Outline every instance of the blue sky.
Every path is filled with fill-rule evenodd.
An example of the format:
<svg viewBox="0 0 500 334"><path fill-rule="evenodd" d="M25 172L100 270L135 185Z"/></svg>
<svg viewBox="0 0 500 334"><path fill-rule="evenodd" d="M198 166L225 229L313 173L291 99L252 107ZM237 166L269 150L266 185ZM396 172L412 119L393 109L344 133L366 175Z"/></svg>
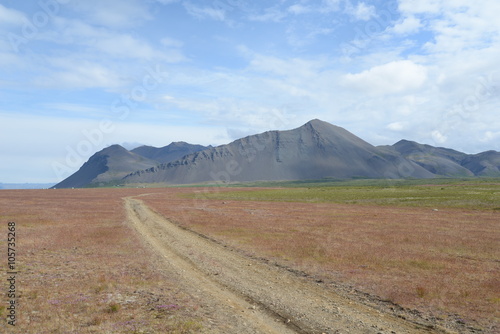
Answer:
<svg viewBox="0 0 500 334"><path fill-rule="evenodd" d="M58 182L75 171L95 152L114 143L133 145L139 143L162 147L173 141L219 145L250 134L295 128L315 117L343 127L374 145L392 144L403 138L437 146L444 146L471 153L500 148L500 19L500 3L496 0L397 0L393 1L371 0L285 0L271 1L229 0L51 0L30 1L0 0L0 182Z"/></svg>

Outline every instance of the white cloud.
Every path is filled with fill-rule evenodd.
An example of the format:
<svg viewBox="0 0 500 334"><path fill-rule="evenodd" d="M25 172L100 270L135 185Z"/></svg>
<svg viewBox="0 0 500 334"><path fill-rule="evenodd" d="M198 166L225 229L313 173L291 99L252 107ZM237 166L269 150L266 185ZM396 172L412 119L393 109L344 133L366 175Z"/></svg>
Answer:
<svg viewBox="0 0 500 334"><path fill-rule="evenodd" d="M303 26L299 27L295 26L291 26L286 30L288 43L293 47L298 49L302 49L306 46L313 44L320 38L326 35L330 35L334 30L332 27L318 25L311 25Z"/></svg>
<svg viewBox="0 0 500 334"><path fill-rule="evenodd" d="M152 18L151 14L149 13L148 4L140 0L108 0L104 1L96 0L87 0L83 1L71 1L68 5L79 13L84 14L89 21L102 26L116 28L126 28L134 26Z"/></svg>
<svg viewBox="0 0 500 334"><path fill-rule="evenodd" d="M312 8L308 6L305 6L301 4L294 4L288 8L288 11L296 15L298 15L308 13L312 11Z"/></svg>
<svg viewBox="0 0 500 334"><path fill-rule="evenodd" d="M417 1L411 0L399 0L399 5L398 7L400 11L404 13L419 14L436 14L440 12L442 0L421 0Z"/></svg>
<svg viewBox="0 0 500 334"><path fill-rule="evenodd" d="M389 124L388 124L386 128L392 131L401 131L405 130L407 126L407 122L393 122Z"/></svg>
<svg viewBox="0 0 500 334"><path fill-rule="evenodd" d="M124 34L125 35L110 35L95 41L93 46L97 49L116 57L150 59L154 58L156 55L156 51L147 43Z"/></svg>
<svg viewBox="0 0 500 334"><path fill-rule="evenodd" d="M165 5L178 2L180 0L155 0L158 2Z"/></svg>
<svg viewBox="0 0 500 334"><path fill-rule="evenodd" d="M158 47L144 39L139 38L125 33L121 33L115 30L99 28L77 20L73 20L57 19L56 23L59 29L51 39L59 40L66 44L78 45L90 48L90 50L86 50L89 57L96 56L103 52L108 60L109 56L121 59L134 59L148 61L156 60L174 63L186 61L187 57L182 52L181 48L184 44L180 41L166 36L161 39L159 44L164 47ZM78 56L83 56L80 52Z"/></svg>
<svg viewBox="0 0 500 334"><path fill-rule="evenodd" d="M44 156L56 156L44 147L49 147L64 159L65 145L76 145L82 138L81 129L96 126L89 119L96 120L108 113L112 101L142 82L147 64L160 64L169 77L133 109L125 125L105 138L104 144L131 141L160 146L175 140L213 144L224 143L238 135L256 133L272 129L288 129L303 124L311 118L319 118L344 127L372 144L390 144L402 138L469 151L499 149L499 93L498 56L500 52L500 21L496 17L500 11L500 2L496 0L425 0L419 1L399 0L399 12L385 18L380 15L389 10L384 2L329 0L277 1L271 5L260 2L246 2L245 11L232 10L216 1L132 0L111 0L107 1L69 2L29 43L37 54L11 53L6 31L19 32L32 13L18 11L25 6L11 1L12 9L0 4L0 79L2 105L12 107L9 120L0 119L0 125L14 128L0 133L14 138L1 141L2 157L14 158L5 142L21 142L23 164L30 164L30 138L42 138L36 146ZM355 44L357 52L344 59L336 53L335 43L376 25L380 33L367 33ZM207 20L228 22L237 16L243 19L231 29L222 29L220 24L210 24ZM39 118L34 112L77 119ZM190 44L215 35L221 38L208 43ZM179 26L172 26L169 15L178 15ZM26 110L34 111L25 118L19 116ZM0 175L16 172L3 169ZM188 62L183 50L190 50ZM176 2L174 6L159 5ZM177 124L191 124L181 128Z"/></svg>
<svg viewBox="0 0 500 334"><path fill-rule="evenodd" d="M306 60L299 58L294 58L286 59L270 56L259 54L255 54L253 59L249 62L249 68L255 71L274 74L274 75L290 77L300 77L300 80L313 79L319 70L327 65L326 60Z"/></svg>
<svg viewBox="0 0 500 334"><path fill-rule="evenodd" d="M189 14L197 18L202 19L207 18L220 21L224 21L226 13L224 9L220 8L216 8L215 6L210 7L210 6L206 7L197 5L191 2L187 1L183 3L185 8Z"/></svg>
<svg viewBox="0 0 500 334"><path fill-rule="evenodd" d="M135 58L150 61L155 59L159 60L163 60L174 63L187 60L180 50L173 48L161 51L155 48L143 40L138 39L126 34L105 34L92 42L89 42L89 45L100 51L117 58ZM170 46L172 46L173 41L169 41ZM167 40L163 38L162 42L167 42Z"/></svg>
<svg viewBox="0 0 500 334"><path fill-rule="evenodd" d="M399 9L402 15L401 20L393 29L395 33L410 33L419 32L415 29L425 29L435 36L425 46L427 51L433 53L446 53L455 54L462 50L482 48L488 45L493 41L499 42L500 22L495 15L500 11L500 2L493 0L480 0L471 2L466 0L425 0L416 2L411 0L399 0Z"/></svg>
<svg viewBox="0 0 500 334"><path fill-rule="evenodd" d="M88 57L97 58L102 52L107 56L124 59L130 58L149 61L154 60L162 60L170 62L180 62L186 60L180 49L182 45L179 41L165 37L159 42L167 48L157 48L144 39L137 38L126 33L121 33L115 30L94 26L79 20L74 20L58 18L53 21L58 29L47 33L42 37L62 46L86 47L85 53ZM83 56L82 52L78 52L79 57Z"/></svg>
<svg viewBox="0 0 500 334"><path fill-rule="evenodd" d="M88 119L99 117L105 117L110 111L100 106L91 106L74 103L53 102L51 103L47 103L40 105L44 109L49 110L57 112L62 112L66 115L71 115L74 117L80 117Z"/></svg>
<svg viewBox="0 0 500 334"><path fill-rule="evenodd" d="M282 22L287 16L287 12L275 6L275 7L266 8L263 13L252 13L248 15L248 19L251 21L264 22Z"/></svg>
<svg viewBox="0 0 500 334"><path fill-rule="evenodd" d="M0 26L3 25L15 25L20 26L28 22L28 20L25 15L21 12L14 9L11 9L6 7L1 4L0 5Z"/></svg>
<svg viewBox="0 0 500 334"><path fill-rule="evenodd" d="M21 62L20 58L16 55L12 53L9 53L0 51L0 68L3 67L9 67L13 65L15 65L17 66L21 64ZM3 43L0 43L0 47L1 45Z"/></svg>
<svg viewBox="0 0 500 334"><path fill-rule="evenodd" d="M107 67L100 64L84 60L61 58L55 58L50 61L53 67L52 71L49 75L35 79L35 83L40 87L44 88L63 87L67 89L80 88L78 89L95 88L114 89L122 86L126 83L124 79Z"/></svg>
<svg viewBox="0 0 500 334"><path fill-rule="evenodd" d="M376 15L376 11L374 6L368 5L367 4L363 2L359 2L356 6L357 7L348 7L346 10L354 19L363 21L367 21L369 20Z"/></svg>
<svg viewBox="0 0 500 334"><path fill-rule="evenodd" d="M161 39L160 42L163 46L169 47L178 48L182 47L184 44L182 41L175 39L167 37L165 37Z"/></svg>
<svg viewBox="0 0 500 334"><path fill-rule="evenodd" d="M500 131L486 131L483 136L480 140L484 142L490 142L498 140L500 137Z"/></svg>
<svg viewBox="0 0 500 334"><path fill-rule="evenodd" d="M425 82L427 78L427 71L425 67L408 60L394 61L386 64L373 67L360 73L353 74L349 73L344 76L344 82L345 86L363 93L378 95L390 94L411 91L420 88Z"/></svg>
<svg viewBox="0 0 500 334"><path fill-rule="evenodd" d="M437 130L433 130L431 134L433 140L438 144L442 144L446 142L448 138L443 134L439 131Z"/></svg>
<svg viewBox="0 0 500 334"><path fill-rule="evenodd" d="M253 128L255 132L265 131L271 129L286 129L287 120L285 108L278 105L274 106L250 99L225 97L215 98L206 98L201 97L197 98L178 98L165 100L166 102L184 110L194 111L204 119L212 124L223 126L225 128L232 128L244 126L247 128ZM224 118L224 122L219 121Z"/></svg>
<svg viewBox="0 0 500 334"><path fill-rule="evenodd" d="M417 33L423 26L420 20L414 16L410 16L405 18L405 19L398 23L393 26L392 31L397 34L410 34Z"/></svg>
<svg viewBox="0 0 500 334"><path fill-rule="evenodd" d="M206 127L200 126L193 122L189 125L156 124L135 122L113 122L109 132L97 134L99 129L99 120L93 120L77 118L71 119L64 117L44 117L20 114L12 115L0 113L0 132L2 136L0 143L0 154L4 163L0 165L0 182L58 182L77 170L94 153L112 144L132 141L159 147L167 145L174 141L184 141L195 144L216 145L228 143L231 139L227 135L223 125ZM54 165L63 166L64 175L60 175L53 169ZM36 163L37 172L33 173L32 166Z"/></svg>
<svg viewBox="0 0 500 334"><path fill-rule="evenodd" d="M327 13L332 12L334 12L340 10L340 4L341 0L323 0L323 2L321 6L321 12Z"/></svg>

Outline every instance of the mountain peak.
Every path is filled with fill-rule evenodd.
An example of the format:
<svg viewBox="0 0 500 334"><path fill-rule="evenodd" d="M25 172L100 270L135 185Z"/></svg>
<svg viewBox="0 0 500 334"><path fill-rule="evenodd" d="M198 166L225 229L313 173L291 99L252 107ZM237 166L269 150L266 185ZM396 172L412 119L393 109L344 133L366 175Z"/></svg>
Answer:
<svg viewBox="0 0 500 334"><path fill-rule="evenodd" d="M206 149L207 147L200 145L195 145L187 143L183 141L179 141L177 142L173 142L168 145L164 147L159 148L150 146L141 146L131 151L147 158L152 159L160 163L166 163L174 161L179 159L186 155Z"/></svg>
<svg viewBox="0 0 500 334"><path fill-rule="evenodd" d="M318 179L327 177L344 178L360 177L373 178L429 178L439 176L493 176L500 175L500 152L491 151L470 155L449 149L435 147L406 140L402 140L391 146L377 148L343 128L318 119L314 119L295 129L283 131L269 131L239 139L229 144L216 147L206 147L180 142L174 142L162 148L142 146L130 151L119 145L112 145L95 154L75 173L57 185L57 187L77 187L114 181L127 183L162 182L174 184L268 180L295 180Z"/></svg>
<svg viewBox="0 0 500 334"><path fill-rule="evenodd" d="M350 134L354 136L353 134L343 128L322 120L318 119L313 119L302 126L304 127L313 129L320 133L325 132L340 132L344 134Z"/></svg>
<svg viewBox="0 0 500 334"><path fill-rule="evenodd" d="M308 124L312 125L319 124L328 124L332 125L331 124L316 118L317 119L313 119L306 123L306 125Z"/></svg>
<svg viewBox="0 0 500 334"><path fill-rule="evenodd" d="M130 152L122 146L118 144L114 144L105 148L99 152L97 153L106 154L112 152Z"/></svg>
<svg viewBox="0 0 500 334"><path fill-rule="evenodd" d="M330 123L323 121L319 119L315 119L311 120L303 125L306 127L310 127L318 129L321 129L326 127L331 128L338 128L338 127Z"/></svg>

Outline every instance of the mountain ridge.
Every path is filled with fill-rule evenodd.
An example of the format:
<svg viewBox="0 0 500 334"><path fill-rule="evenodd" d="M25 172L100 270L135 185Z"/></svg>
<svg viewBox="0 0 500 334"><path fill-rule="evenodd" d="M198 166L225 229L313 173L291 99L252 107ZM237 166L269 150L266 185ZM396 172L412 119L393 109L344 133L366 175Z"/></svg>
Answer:
<svg viewBox="0 0 500 334"><path fill-rule="evenodd" d="M160 163L165 163L179 159L183 157L188 154L210 148L206 146L189 144L180 140L179 142L173 142L165 147L158 148L151 146L144 145L131 150L130 151L145 157L156 161Z"/></svg>
<svg viewBox="0 0 500 334"><path fill-rule="evenodd" d="M51 188L76 188L80 187L105 185L111 182L118 182L125 176L134 171L152 167L161 164L161 161L173 161L179 156L183 156L198 149L204 149L206 146L188 144L183 142L176 142L161 148L157 148L150 146L143 146L129 151L120 145L116 144L105 148L91 156L88 161L81 166L79 170L64 180L56 184ZM141 154L137 153L141 147L146 148L147 152L159 157L160 161L148 157L148 154Z"/></svg>
<svg viewBox="0 0 500 334"><path fill-rule="evenodd" d="M213 181L219 182L275 180L314 179L326 177L334 177L347 178L356 176L377 178L390 177L406 177L398 171L403 163L409 165L414 177L434 177L423 168L394 154L379 152L376 147L340 127L318 120L313 120L298 128L284 131L270 131L242 138L225 145L191 154L183 159L167 164L163 164L147 170L138 171L127 176L124 182L163 182L179 184Z"/></svg>
<svg viewBox="0 0 500 334"><path fill-rule="evenodd" d="M436 174L444 176L500 176L500 153L492 150L474 154L468 154L447 148L439 147L435 147L428 145L405 140L401 140L393 145L396 150L405 157L412 160Z"/></svg>
<svg viewBox="0 0 500 334"><path fill-rule="evenodd" d="M189 144L182 142L174 142L162 148L144 146L128 151L122 147L119 151L129 159L129 163L118 171L118 157L112 154L111 163L103 158L105 149L95 154L80 169L92 167L93 173L75 173L55 187L76 187L94 185L111 181L117 183L152 183L185 184L212 182L223 183L232 182L317 179L326 178L423 178L448 177L500 176L500 152L488 151L472 155L446 148L417 143L403 139L392 145L374 146L341 127L320 120L314 119L295 129L282 131L274 130L244 137L227 144L215 147ZM146 167L134 168L141 163ZM114 173L111 178L110 166Z"/></svg>

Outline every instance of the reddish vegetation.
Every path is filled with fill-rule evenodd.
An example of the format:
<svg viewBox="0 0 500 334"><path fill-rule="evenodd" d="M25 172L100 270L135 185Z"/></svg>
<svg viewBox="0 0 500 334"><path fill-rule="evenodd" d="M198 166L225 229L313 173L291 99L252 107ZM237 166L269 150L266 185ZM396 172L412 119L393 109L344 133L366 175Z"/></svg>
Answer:
<svg viewBox="0 0 500 334"><path fill-rule="evenodd" d="M7 221L15 221L17 237L17 303L17 323L12 333L133 333L140 329L149 332L188 333L200 326L195 310L197 306L192 299L177 288L176 281L155 269L155 258L124 221L125 216L121 197L140 193L133 190L90 190L44 190L0 191L1 248L6 251ZM3 299L0 314L3 320L6 316L6 298L2 290ZM6 269L1 267L0 279L3 283L6 279ZM2 328L8 325L3 323Z"/></svg>
<svg viewBox="0 0 500 334"><path fill-rule="evenodd" d="M177 289L171 278L154 270L154 258L124 221L122 197L140 195L144 202L171 220L260 257L266 257L312 274L324 281L350 285L401 305L443 318L452 316L473 325L491 329L498 319L500 289L499 270L500 212L448 209L409 208L330 204L207 200L186 198L186 194L203 191L198 188L161 188L155 189L115 189L0 191L0 218L2 222L16 221L20 240L18 249L20 299L19 324L34 333L75 331L86 333L113 331L118 326L148 328L152 331L188 332L200 324L191 320L197 307L194 301ZM0 239L0 248L5 246L6 228ZM0 280L5 281L5 270L1 270ZM174 308L161 308L161 305L178 305Z"/></svg>
<svg viewBox="0 0 500 334"><path fill-rule="evenodd" d="M499 212L455 209L444 209L437 211L427 208L411 208L329 204L207 200L180 198L177 193L200 191L200 189L170 189L164 193L142 197L145 202L170 219L258 256L263 256L316 275L324 280L344 283L409 308L415 308L441 318L458 318L462 321L478 321L480 326L491 327L498 318L500 288L499 273Z"/></svg>

